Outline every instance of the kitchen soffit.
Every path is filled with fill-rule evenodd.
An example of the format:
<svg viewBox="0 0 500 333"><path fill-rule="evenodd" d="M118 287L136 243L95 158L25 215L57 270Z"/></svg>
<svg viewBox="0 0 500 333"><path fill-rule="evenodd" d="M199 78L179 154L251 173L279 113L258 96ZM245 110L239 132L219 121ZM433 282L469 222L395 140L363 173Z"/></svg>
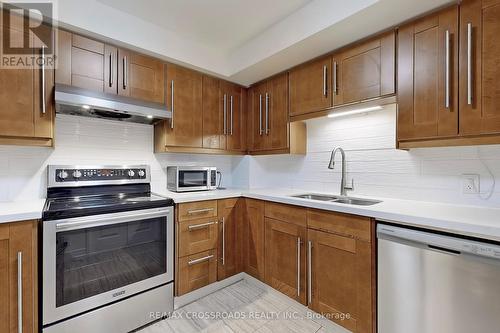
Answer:
<svg viewBox="0 0 500 333"><path fill-rule="evenodd" d="M420 14L449 3L449 0L355 0L351 1L337 0L211 0L89 0L84 2L76 0L58 1L59 10L58 17L62 23L80 30L111 38L125 45L132 45L153 55L247 85L329 51L395 25Z"/></svg>

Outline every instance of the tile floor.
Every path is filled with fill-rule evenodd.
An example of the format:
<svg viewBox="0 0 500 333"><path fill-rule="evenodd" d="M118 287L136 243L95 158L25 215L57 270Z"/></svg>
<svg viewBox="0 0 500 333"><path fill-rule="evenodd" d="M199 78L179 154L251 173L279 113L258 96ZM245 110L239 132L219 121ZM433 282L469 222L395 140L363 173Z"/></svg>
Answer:
<svg viewBox="0 0 500 333"><path fill-rule="evenodd" d="M265 288L246 280L242 280L183 307L175 311L171 317L160 321L139 331L139 333L161 333L222 332L232 333L245 332L272 333L290 332L303 333L348 333L350 332L315 313L271 288Z"/></svg>

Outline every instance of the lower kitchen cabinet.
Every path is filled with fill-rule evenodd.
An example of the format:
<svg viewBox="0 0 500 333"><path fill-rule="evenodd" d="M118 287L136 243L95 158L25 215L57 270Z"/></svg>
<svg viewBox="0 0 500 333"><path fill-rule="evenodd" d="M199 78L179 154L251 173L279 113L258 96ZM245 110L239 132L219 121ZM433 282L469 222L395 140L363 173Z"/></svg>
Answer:
<svg viewBox="0 0 500 333"><path fill-rule="evenodd" d="M287 213L292 211L285 205L280 205L270 204L271 208L266 207L265 230L265 282L286 295L303 304L306 304L306 286L305 282L306 272L306 255L305 247L307 232L305 222L295 217L289 218ZM269 214L277 218L283 217L283 221L267 217ZM281 208L287 210L282 212Z"/></svg>
<svg viewBox="0 0 500 333"><path fill-rule="evenodd" d="M217 249L211 249L213 250L206 251L180 258L179 257L178 264L177 295L179 296L208 285L217 281Z"/></svg>
<svg viewBox="0 0 500 333"><path fill-rule="evenodd" d="M243 199L235 198L234 199L218 200L219 226L219 242L218 246L219 252L219 260L217 265L218 269L218 280L222 280L238 273L242 270L242 249L241 224L243 211L242 209Z"/></svg>
<svg viewBox="0 0 500 333"><path fill-rule="evenodd" d="M312 291L309 304L311 309L326 316L333 321L353 332L373 332L374 314L374 261L372 257L372 247L370 242L357 240L351 237L308 229L308 245L310 260L309 266L311 279L309 283Z"/></svg>
<svg viewBox="0 0 500 333"><path fill-rule="evenodd" d="M27 221L4 224L0 224L0 332L4 333L25 332L38 332L38 306L37 299L38 295L37 282L37 225L36 221ZM22 327L17 326L21 318ZM21 303L18 302L18 298L21 294Z"/></svg>
<svg viewBox="0 0 500 333"><path fill-rule="evenodd" d="M245 211L244 228L243 232L244 236L244 242L243 251L245 272L254 277L264 282L265 267L264 266L265 261L264 248L264 232L265 228L264 219L264 201L249 199L245 199Z"/></svg>

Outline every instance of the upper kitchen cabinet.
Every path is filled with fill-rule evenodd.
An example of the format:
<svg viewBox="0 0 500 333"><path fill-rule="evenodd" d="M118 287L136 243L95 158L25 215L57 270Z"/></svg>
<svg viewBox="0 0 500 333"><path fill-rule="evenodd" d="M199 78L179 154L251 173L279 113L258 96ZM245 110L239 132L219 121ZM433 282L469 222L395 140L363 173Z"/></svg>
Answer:
<svg viewBox="0 0 500 333"><path fill-rule="evenodd" d="M304 123L300 122L290 123L289 118L289 94L288 75L285 73L272 78L258 84L251 88L249 95L250 112L248 125L249 127L249 150L251 154L271 154L278 153L305 154L306 148L306 128Z"/></svg>
<svg viewBox="0 0 500 333"><path fill-rule="evenodd" d="M392 31L383 35L370 40L348 48L334 55L332 65L333 76L332 80L333 106L339 106L345 104L360 102L385 96L395 94L395 33Z"/></svg>
<svg viewBox="0 0 500 333"><path fill-rule="evenodd" d="M162 61L127 50L118 49L118 94L152 102L163 104L165 103L165 80L164 65ZM110 54L114 51L111 47ZM106 71L112 73L114 71Z"/></svg>
<svg viewBox="0 0 500 333"><path fill-rule="evenodd" d="M173 152L177 151L188 152L195 152L202 148L203 142L202 83L203 79L200 73L169 63L166 67L167 91L167 106L172 112L172 119L157 123L154 130L155 142L155 152Z"/></svg>
<svg viewBox="0 0 500 333"><path fill-rule="evenodd" d="M241 151L245 149L244 141L244 121L242 88L239 86L225 81L221 81L221 88L222 106L223 134L224 136L222 141L225 142L225 149L229 151Z"/></svg>
<svg viewBox="0 0 500 333"><path fill-rule="evenodd" d="M56 83L70 85L94 91L121 95L161 104L165 103L164 65L161 61L138 53L122 49L72 33L60 30L58 42L58 67L56 71Z"/></svg>
<svg viewBox="0 0 500 333"><path fill-rule="evenodd" d="M398 36L398 140L426 139L456 136L458 131L458 7L454 6L400 28Z"/></svg>
<svg viewBox="0 0 500 333"><path fill-rule="evenodd" d="M53 98L54 90L54 70L46 68L20 68L16 69L0 68L0 144L34 146L53 146L54 108ZM22 45L25 36L20 28L18 31L15 27L0 27L0 36L4 36L4 33L10 33L11 41ZM32 56L41 55L41 45L40 50L34 49Z"/></svg>
<svg viewBox="0 0 500 333"><path fill-rule="evenodd" d="M225 149L225 143L223 129L223 112L222 107L220 86L221 84L219 79L205 75L203 76L202 91L203 136L203 148L208 149Z"/></svg>
<svg viewBox="0 0 500 333"><path fill-rule="evenodd" d="M332 100L331 87L329 83L329 78L331 78L332 68L332 61L331 57L328 57L310 62L293 69L289 73L290 105L290 115L295 116L307 114L313 112L323 110L332 107Z"/></svg>
<svg viewBox="0 0 500 333"><path fill-rule="evenodd" d="M500 54L500 0L468 0L461 3L460 16L460 69L459 80L460 134L468 135L500 134L500 68L499 64ZM499 143L498 138L495 143Z"/></svg>

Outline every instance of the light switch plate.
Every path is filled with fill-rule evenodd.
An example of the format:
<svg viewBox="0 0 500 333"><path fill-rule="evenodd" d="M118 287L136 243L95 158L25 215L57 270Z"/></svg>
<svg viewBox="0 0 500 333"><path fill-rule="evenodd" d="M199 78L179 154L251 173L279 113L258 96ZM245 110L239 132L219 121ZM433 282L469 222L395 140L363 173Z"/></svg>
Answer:
<svg viewBox="0 0 500 333"><path fill-rule="evenodd" d="M462 193L465 194L476 194L480 193L480 175L476 174L463 174L462 177Z"/></svg>

